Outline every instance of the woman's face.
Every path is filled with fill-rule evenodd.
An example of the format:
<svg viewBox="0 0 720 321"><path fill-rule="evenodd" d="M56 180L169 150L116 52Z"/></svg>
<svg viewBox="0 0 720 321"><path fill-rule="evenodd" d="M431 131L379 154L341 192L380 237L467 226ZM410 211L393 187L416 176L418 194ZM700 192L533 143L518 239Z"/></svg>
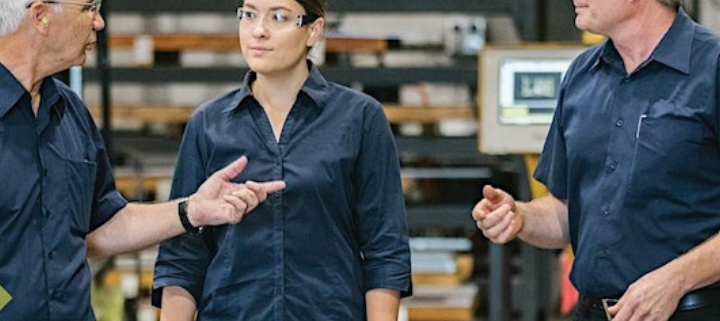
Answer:
<svg viewBox="0 0 720 321"><path fill-rule="evenodd" d="M297 68L300 63L304 65L307 54L307 47L315 44L321 33L324 21L320 18L311 23L299 27L298 20L307 13L302 6L295 0L245 0L244 5L238 11L239 19L239 35L242 53L250 68L260 74L270 74Z"/></svg>

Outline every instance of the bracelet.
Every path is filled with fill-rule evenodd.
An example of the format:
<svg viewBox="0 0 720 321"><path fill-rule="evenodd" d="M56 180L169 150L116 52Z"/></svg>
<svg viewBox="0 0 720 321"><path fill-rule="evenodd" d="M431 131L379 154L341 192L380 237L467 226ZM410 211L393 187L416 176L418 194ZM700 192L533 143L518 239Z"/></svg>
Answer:
<svg viewBox="0 0 720 321"><path fill-rule="evenodd" d="M189 220L188 215L189 198L183 198L178 204L178 213L180 221L186 232L193 234L198 234L202 231L202 227L194 227Z"/></svg>

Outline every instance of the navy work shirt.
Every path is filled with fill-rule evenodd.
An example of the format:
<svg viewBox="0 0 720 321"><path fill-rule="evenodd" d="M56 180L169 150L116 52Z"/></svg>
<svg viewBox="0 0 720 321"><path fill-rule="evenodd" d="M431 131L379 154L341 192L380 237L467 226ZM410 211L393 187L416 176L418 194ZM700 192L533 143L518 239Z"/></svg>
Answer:
<svg viewBox="0 0 720 321"><path fill-rule="evenodd" d="M102 139L86 107L68 87L51 78L46 78L41 85L41 101L37 116L32 112L30 95L7 69L0 64L0 285L12 296L12 300L0 312L0 321L27 321L64 320L81 321L94 320L90 302L90 273L86 259L86 235L109 219L127 203L116 190Z"/></svg>
<svg viewBox="0 0 720 321"><path fill-rule="evenodd" d="M558 108L535 175L540 181L544 182L555 197L567 200L571 241L576 257L571 278L581 294L603 296L619 296L635 281L643 275L666 264L720 231L720 38L694 22L681 10L671 27L648 59L629 75L611 40L584 52L570 67L563 84Z"/></svg>
<svg viewBox="0 0 720 321"><path fill-rule="evenodd" d="M163 287L172 285L184 287L198 302L199 320L365 320L365 292L377 288L394 289L407 296L411 290L410 256L398 158L392 134L380 104L369 96L326 81L314 66L286 120L278 143L275 138L268 118L249 88L256 75L250 71L241 88L200 107L191 118L184 136L173 182L172 198L190 194L211 174L242 155L248 155L249 163L236 182L285 180L287 188L274 194L235 225L210 228L200 236L185 234L161 245L156 265L153 296L155 306L159 305Z"/></svg>

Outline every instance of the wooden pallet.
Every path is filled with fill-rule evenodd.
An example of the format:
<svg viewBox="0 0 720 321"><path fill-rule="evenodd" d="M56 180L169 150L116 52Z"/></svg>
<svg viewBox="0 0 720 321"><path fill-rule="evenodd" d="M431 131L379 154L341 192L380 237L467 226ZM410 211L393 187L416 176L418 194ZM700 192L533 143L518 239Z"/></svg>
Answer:
<svg viewBox="0 0 720 321"><path fill-rule="evenodd" d="M112 49L133 49L135 45L142 41L150 41L152 45L152 50L156 52L168 52L192 50L203 50L223 52L232 52L239 51L239 40L237 34L199 34L186 33L182 34L164 34L146 35L124 34L111 35L109 39L109 47ZM325 51L328 53L383 53L387 51L389 46L389 40L382 38L350 37L334 36L326 37Z"/></svg>

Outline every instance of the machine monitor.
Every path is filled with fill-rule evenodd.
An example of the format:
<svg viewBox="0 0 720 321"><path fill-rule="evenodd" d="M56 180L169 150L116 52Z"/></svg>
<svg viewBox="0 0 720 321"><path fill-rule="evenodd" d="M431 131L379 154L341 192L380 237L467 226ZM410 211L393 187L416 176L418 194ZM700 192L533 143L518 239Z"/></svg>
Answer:
<svg viewBox="0 0 720 321"><path fill-rule="evenodd" d="M480 121L479 146L481 152L491 154L533 154L541 151L557 102L560 86L566 71L574 58L586 48L582 47L545 47L539 48L524 46L520 47L486 47L479 56L479 95Z"/></svg>

